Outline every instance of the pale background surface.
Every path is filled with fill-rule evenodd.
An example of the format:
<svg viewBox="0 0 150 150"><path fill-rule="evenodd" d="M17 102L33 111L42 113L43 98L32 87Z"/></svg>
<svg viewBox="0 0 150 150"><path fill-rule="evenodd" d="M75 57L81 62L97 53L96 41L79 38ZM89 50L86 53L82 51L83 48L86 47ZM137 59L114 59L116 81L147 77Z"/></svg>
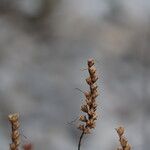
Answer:
<svg viewBox="0 0 150 150"><path fill-rule="evenodd" d="M118 138L114 128L120 125L124 125L127 131L127 136L129 141L135 150L149 150L150 132L150 40L150 1L146 0L125 0L123 1L117 0L22 0L0 0L0 149L5 150L9 149L10 138L10 127L7 120L7 115L12 112L20 112L21 116L21 127L23 134L29 138L35 145L35 150L76 150L79 133L74 126L66 125L73 120L80 114L79 110L84 95L75 89L76 87L86 91L87 87L84 80L87 75L85 71L79 70L86 67L86 60L90 57L96 58L96 64L99 75L100 96L98 102L100 105L99 112L101 117L98 120L96 129L91 136L85 138L82 149L91 150L115 150L118 144Z"/></svg>

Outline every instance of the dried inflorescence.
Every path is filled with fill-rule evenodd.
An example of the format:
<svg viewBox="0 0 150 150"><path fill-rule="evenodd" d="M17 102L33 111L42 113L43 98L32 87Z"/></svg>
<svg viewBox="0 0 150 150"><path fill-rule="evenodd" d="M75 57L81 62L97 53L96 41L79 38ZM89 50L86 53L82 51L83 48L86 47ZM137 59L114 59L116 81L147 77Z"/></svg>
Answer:
<svg viewBox="0 0 150 150"><path fill-rule="evenodd" d="M120 143L121 144L121 148L120 146L117 150L131 150L131 146L128 144L128 140L125 138L123 134L124 134L124 128L122 127L118 127L116 130L118 134Z"/></svg>
<svg viewBox="0 0 150 150"><path fill-rule="evenodd" d="M20 142L19 126L19 114L17 113L13 114L10 114L8 117L9 120L11 124L12 128L12 132L11 136L12 142L10 145L10 150L18 150L18 149Z"/></svg>
<svg viewBox="0 0 150 150"><path fill-rule="evenodd" d="M96 73L96 69L94 65L94 61L93 59L89 59L88 62L88 68L89 76L86 80L87 84L89 85L89 89L91 89L87 92L84 92L85 98L85 105L84 103L81 107L81 111L87 114L85 115L81 115L79 119L84 124L80 124L78 128L84 133L82 134L86 134L90 133L91 129L95 128L95 121L97 120L96 107L97 109L96 98L98 96L98 92L97 90L98 86L97 86L96 82L98 79L98 77Z"/></svg>

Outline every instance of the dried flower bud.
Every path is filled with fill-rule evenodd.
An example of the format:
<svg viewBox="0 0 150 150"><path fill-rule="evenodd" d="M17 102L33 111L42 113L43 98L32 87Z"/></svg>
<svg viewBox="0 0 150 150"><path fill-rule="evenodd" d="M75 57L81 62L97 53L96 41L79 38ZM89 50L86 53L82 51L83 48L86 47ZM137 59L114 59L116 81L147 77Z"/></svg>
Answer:
<svg viewBox="0 0 150 150"><path fill-rule="evenodd" d="M128 141L127 140L125 137L121 137L120 141L122 146L125 147L126 147Z"/></svg>
<svg viewBox="0 0 150 150"><path fill-rule="evenodd" d="M131 147L128 143L127 139L123 136L124 132L124 128L122 127L117 128L116 130L118 134L120 143L122 148L120 149L118 147L118 150L127 150L131 150Z"/></svg>
<svg viewBox="0 0 150 150"><path fill-rule="evenodd" d="M14 114L10 114L8 117L10 122L14 122L18 121L19 115L20 114L16 113Z"/></svg>
<svg viewBox="0 0 150 150"><path fill-rule="evenodd" d="M97 91L95 91L92 96L92 97L94 100L97 96L98 98L98 94L99 95Z"/></svg>
<svg viewBox="0 0 150 150"><path fill-rule="evenodd" d="M85 128L84 133L86 134L90 134L91 133L89 128Z"/></svg>
<svg viewBox="0 0 150 150"><path fill-rule="evenodd" d="M93 59L89 59L88 62L88 66L91 67L94 65L94 60Z"/></svg>
<svg viewBox="0 0 150 150"><path fill-rule="evenodd" d="M10 149L12 150L16 150L16 147L14 143L11 143L10 145Z"/></svg>
<svg viewBox="0 0 150 150"><path fill-rule="evenodd" d="M88 107L90 107L91 106L93 102L92 103L91 99L87 99L85 100Z"/></svg>
<svg viewBox="0 0 150 150"><path fill-rule="evenodd" d="M88 112L88 105L82 105L81 108L82 111L86 113Z"/></svg>
<svg viewBox="0 0 150 150"><path fill-rule="evenodd" d="M131 146L128 144L127 144L124 150L131 150Z"/></svg>
<svg viewBox="0 0 150 150"><path fill-rule="evenodd" d="M92 74L96 73L96 69L95 66L91 66L91 68L89 68L89 73Z"/></svg>
<svg viewBox="0 0 150 150"><path fill-rule="evenodd" d="M81 115L79 119L80 121L84 122L88 121L87 120L86 116Z"/></svg>
<svg viewBox="0 0 150 150"><path fill-rule="evenodd" d="M78 128L79 130L84 131L85 128L84 125L79 125Z"/></svg>
<svg viewBox="0 0 150 150"><path fill-rule="evenodd" d="M95 74L91 79L94 84L98 79L98 78Z"/></svg>
<svg viewBox="0 0 150 150"><path fill-rule="evenodd" d="M95 84L97 83L93 84L92 83L91 88L93 91L97 90L98 86Z"/></svg>
<svg viewBox="0 0 150 150"><path fill-rule="evenodd" d="M95 122L92 120L88 120L86 123L86 127L87 125L90 129L95 128Z"/></svg>
<svg viewBox="0 0 150 150"><path fill-rule="evenodd" d="M93 120L97 120L97 116L96 113L94 113L93 118Z"/></svg>
<svg viewBox="0 0 150 150"><path fill-rule="evenodd" d="M84 92L85 97L88 99L90 98L91 94L90 92Z"/></svg>
<svg viewBox="0 0 150 150"><path fill-rule="evenodd" d="M119 136L122 136L124 133L124 128L122 127L120 127L116 129L117 132Z"/></svg>
<svg viewBox="0 0 150 150"><path fill-rule="evenodd" d="M86 81L88 85L92 85L92 82L91 77L88 77L86 80Z"/></svg>

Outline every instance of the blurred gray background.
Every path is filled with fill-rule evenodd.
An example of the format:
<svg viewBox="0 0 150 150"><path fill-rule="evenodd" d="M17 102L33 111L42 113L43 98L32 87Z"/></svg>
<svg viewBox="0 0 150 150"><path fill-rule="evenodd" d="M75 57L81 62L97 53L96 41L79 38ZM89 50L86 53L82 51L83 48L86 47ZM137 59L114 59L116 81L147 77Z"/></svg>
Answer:
<svg viewBox="0 0 150 150"><path fill-rule="evenodd" d="M5 150L9 149L10 137L10 126L7 119L9 113L20 112L22 144L27 142L23 135L27 136L29 141L33 142L35 150L76 150L80 132L76 129L77 121L71 125L67 124L80 115L80 106L84 98L83 94L74 88L79 88L84 91L88 88L85 82L88 72L80 70L86 68L86 60L91 57L95 58L99 77L100 77L98 84L100 88L100 95L98 99L99 107L99 117L96 128L91 135L85 137L82 146L82 150L114 150L118 145L118 138L114 128L123 125L126 129L126 135L134 150L149 150L150 132L150 39L150 0L55 0L0 0L0 149Z"/></svg>

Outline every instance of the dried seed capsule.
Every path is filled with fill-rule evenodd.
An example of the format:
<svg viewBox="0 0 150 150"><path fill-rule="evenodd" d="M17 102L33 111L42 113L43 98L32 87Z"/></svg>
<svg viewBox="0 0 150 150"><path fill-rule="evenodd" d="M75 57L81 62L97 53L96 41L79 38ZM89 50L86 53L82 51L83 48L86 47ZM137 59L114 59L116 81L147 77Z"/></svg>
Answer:
<svg viewBox="0 0 150 150"><path fill-rule="evenodd" d="M87 122L87 120L86 116L81 115L79 119L79 120L83 122Z"/></svg>
<svg viewBox="0 0 150 150"><path fill-rule="evenodd" d="M88 67L92 67L94 64L94 60L93 59L89 59L88 62Z"/></svg>
<svg viewBox="0 0 150 150"><path fill-rule="evenodd" d="M89 73L91 74L95 74L96 72L96 70L95 66L91 66L89 69Z"/></svg>
<svg viewBox="0 0 150 150"><path fill-rule="evenodd" d="M82 105L81 108L82 111L87 113L89 108L88 109L88 105Z"/></svg>
<svg viewBox="0 0 150 150"><path fill-rule="evenodd" d="M91 94L91 92L84 92L85 97L88 99L90 98Z"/></svg>
<svg viewBox="0 0 150 150"><path fill-rule="evenodd" d="M120 141L122 146L125 147L126 147L128 141L127 140L125 137L121 137Z"/></svg>
<svg viewBox="0 0 150 150"><path fill-rule="evenodd" d="M119 136L122 136L124 133L124 128L122 127L120 127L116 129L117 132Z"/></svg>
<svg viewBox="0 0 150 150"><path fill-rule="evenodd" d="M85 128L84 125L79 125L78 128L79 130L84 131Z"/></svg>
<svg viewBox="0 0 150 150"><path fill-rule="evenodd" d="M88 85L92 85L92 82L91 77L88 77L86 80L86 81Z"/></svg>

